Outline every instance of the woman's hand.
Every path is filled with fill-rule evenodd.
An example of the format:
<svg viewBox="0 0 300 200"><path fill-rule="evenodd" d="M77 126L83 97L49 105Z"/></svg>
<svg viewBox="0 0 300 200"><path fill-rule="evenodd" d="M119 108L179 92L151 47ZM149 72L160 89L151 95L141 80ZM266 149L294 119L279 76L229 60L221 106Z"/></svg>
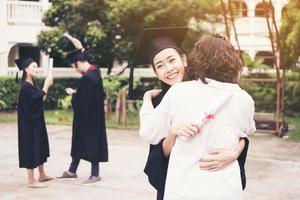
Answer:
<svg viewBox="0 0 300 200"><path fill-rule="evenodd" d="M44 82L44 86L48 87L48 88L52 86L53 84L53 76L52 75L48 75L45 80Z"/></svg>
<svg viewBox="0 0 300 200"><path fill-rule="evenodd" d="M217 150L213 150L200 159L199 164L200 169L210 171L216 171L221 170L225 168L232 163L237 159L239 154L237 150L236 149L233 153L232 151L221 150L215 149Z"/></svg>
<svg viewBox="0 0 300 200"><path fill-rule="evenodd" d="M81 50L79 49L83 49L83 45L82 45L81 41L74 37L73 37L71 38L70 39L70 40L73 44L75 47L75 48Z"/></svg>
<svg viewBox="0 0 300 200"><path fill-rule="evenodd" d="M81 41L67 33L64 33L64 36L68 38L73 44L75 47L75 48L81 50L79 49L83 49L83 47Z"/></svg>
<svg viewBox="0 0 300 200"><path fill-rule="evenodd" d="M42 90L44 91L46 95L43 97L44 102L46 98L46 96L48 92L49 86L50 88L53 84L53 77L50 73L46 78L44 82L44 85Z"/></svg>
<svg viewBox="0 0 300 200"><path fill-rule="evenodd" d="M48 75L45 80L44 82L43 91L47 94L49 87L51 87L53 84L53 79L52 75Z"/></svg>
<svg viewBox="0 0 300 200"><path fill-rule="evenodd" d="M145 92L144 97L143 96L144 101L147 100L152 100L152 99L160 94L162 90L154 89L152 90L148 90L150 91Z"/></svg>
<svg viewBox="0 0 300 200"><path fill-rule="evenodd" d="M75 90L71 88L66 88L65 91L67 94L71 96L75 93L76 93L76 90Z"/></svg>
<svg viewBox="0 0 300 200"><path fill-rule="evenodd" d="M171 129L170 134L171 134L183 137L189 139L193 138L194 136L200 132L201 128L200 126L194 123L184 123L186 124L181 124L177 125Z"/></svg>

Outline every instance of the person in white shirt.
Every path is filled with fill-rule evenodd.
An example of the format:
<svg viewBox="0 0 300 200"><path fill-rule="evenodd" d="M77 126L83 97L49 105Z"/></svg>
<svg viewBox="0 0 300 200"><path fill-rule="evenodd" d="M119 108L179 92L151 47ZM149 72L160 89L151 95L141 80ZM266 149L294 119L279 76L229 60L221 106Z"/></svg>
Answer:
<svg viewBox="0 0 300 200"><path fill-rule="evenodd" d="M238 200L243 198L241 182L240 181L240 172L237 161L234 162L222 170L216 171L209 171L199 168L199 158L203 158L209 152L213 149L221 149L229 151L233 151L237 147L240 137L246 137L247 134L255 131L255 124L253 119L254 113L254 103L251 97L243 90L237 84L239 73L241 69L241 64L239 58L231 44L224 38L218 35L206 36L199 40L191 54L186 74L191 81L177 83L171 87L159 105L154 110L151 99L159 93L156 89L145 93L143 105L140 112L140 135L152 144L157 144L164 138L171 134L177 135L176 141L170 156L164 199L168 200L197 199L205 199L209 200L218 199ZM224 101L226 95L231 97L221 108L215 109L214 106L220 104L220 101ZM208 117L207 124L203 123L203 116ZM213 110L219 110L214 113L209 113Z"/></svg>

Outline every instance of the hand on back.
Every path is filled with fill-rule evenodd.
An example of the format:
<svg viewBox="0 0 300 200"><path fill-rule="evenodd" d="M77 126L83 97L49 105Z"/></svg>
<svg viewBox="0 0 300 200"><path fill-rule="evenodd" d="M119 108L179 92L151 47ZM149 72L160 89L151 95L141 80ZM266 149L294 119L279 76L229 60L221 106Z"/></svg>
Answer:
<svg viewBox="0 0 300 200"><path fill-rule="evenodd" d="M152 99L160 94L162 90L154 89L152 90L150 90L146 92L145 93L143 98L145 99L143 100L152 100Z"/></svg>

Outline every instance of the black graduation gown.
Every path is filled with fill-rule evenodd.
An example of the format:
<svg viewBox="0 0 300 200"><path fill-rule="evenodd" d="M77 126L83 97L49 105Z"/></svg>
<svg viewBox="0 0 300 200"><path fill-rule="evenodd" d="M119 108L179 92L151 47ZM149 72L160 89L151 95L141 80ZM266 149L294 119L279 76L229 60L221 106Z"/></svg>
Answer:
<svg viewBox="0 0 300 200"><path fill-rule="evenodd" d="M49 156L49 145L47 132L44 118L43 103L44 103L43 98L46 93L28 82L24 82L20 89L18 100L18 136L19 158L19 167L22 168L33 169L47 161L47 159Z"/></svg>
<svg viewBox="0 0 300 200"><path fill-rule="evenodd" d="M164 138L159 144L155 145L150 145L150 147L148 157L144 171L148 178L149 183L157 190L157 200L163 200L165 185L169 160L169 157L165 157L163 153L163 149L162 145ZM157 97L153 98L152 103L154 107L154 108L158 106L170 87L170 86L162 82L161 81L162 87L162 91Z"/></svg>
<svg viewBox="0 0 300 200"><path fill-rule="evenodd" d="M159 144L155 145L150 145L150 147L148 157L144 171L148 177L149 182L157 191L157 200L163 200L164 194L165 185L167 173L169 160L169 157L165 157L163 153L163 149L162 145L164 138ZM248 150L249 141L247 138L243 138L245 141L245 146L242 152L238 158L238 162L240 167L240 170L242 187L244 190L246 186L245 163L246 159ZM152 100L152 105L153 103L154 108L159 105L159 104L170 87L171 86L169 86L162 82L162 92L156 97Z"/></svg>
<svg viewBox="0 0 300 200"><path fill-rule="evenodd" d="M79 85L76 92L73 96L72 101L72 105L74 113L73 120L72 143L71 151L71 155L73 159L83 159L92 163L97 162L104 162L108 161L108 153L106 131L105 121L104 102L104 92L100 72L98 69L94 69L85 73L79 81Z"/></svg>

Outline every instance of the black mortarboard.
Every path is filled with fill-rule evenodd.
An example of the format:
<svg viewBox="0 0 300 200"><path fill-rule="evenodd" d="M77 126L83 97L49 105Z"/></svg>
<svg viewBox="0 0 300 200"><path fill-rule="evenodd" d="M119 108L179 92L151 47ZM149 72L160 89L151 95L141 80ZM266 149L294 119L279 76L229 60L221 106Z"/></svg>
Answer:
<svg viewBox="0 0 300 200"><path fill-rule="evenodd" d="M28 56L25 56L15 60L15 62L16 64L19 69L19 70L23 70L27 68L31 63L36 62L30 55L26 55Z"/></svg>
<svg viewBox="0 0 300 200"><path fill-rule="evenodd" d="M189 28L183 27L161 27L159 28L150 28L144 30L138 47L135 54L134 63L130 69L129 84L129 98L131 98L133 89L133 78L134 65L140 65L148 64L152 64L153 59L156 54L163 50L167 48L173 48L179 51L179 47L183 41Z"/></svg>
<svg viewBox="0 0 300 200"><path fill-rule="evenodd" d="M72 64L78 61L86 61L87 59L87 54L86 52L82 52L81 48L80 50L77 50L72 52L67 55L67 59L69 64Z"/></svg>

